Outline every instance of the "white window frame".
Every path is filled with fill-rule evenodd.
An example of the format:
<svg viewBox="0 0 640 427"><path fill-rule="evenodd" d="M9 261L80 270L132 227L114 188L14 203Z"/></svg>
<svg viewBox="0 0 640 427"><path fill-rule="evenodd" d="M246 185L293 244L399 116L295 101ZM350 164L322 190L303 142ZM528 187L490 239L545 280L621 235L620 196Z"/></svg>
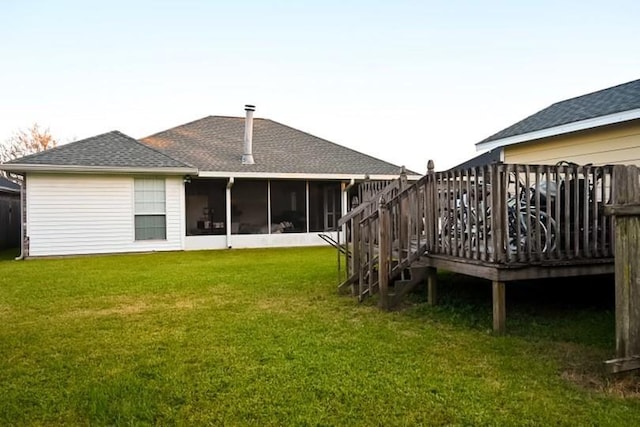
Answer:
<svg viewBox="0 0 640 427"><path fill-rule="evenodd" d="M167 221L166 208L167 204L166 197L166 179L159 177L144 177L140 178L134 178L133 189L133 214L133 237L135 241L140 242L158 240L166 241L167 237ZM136 219L143 217L163 217L164 221L164 232L162 237L138 238L136 230ZM152 183L155 185L162 184L162 197L154 199L153 193L158 191L151 188L148 190L149 199L142 201L138 200L140 189L136 188L140 185L144 186L144 182Z"/></svg>

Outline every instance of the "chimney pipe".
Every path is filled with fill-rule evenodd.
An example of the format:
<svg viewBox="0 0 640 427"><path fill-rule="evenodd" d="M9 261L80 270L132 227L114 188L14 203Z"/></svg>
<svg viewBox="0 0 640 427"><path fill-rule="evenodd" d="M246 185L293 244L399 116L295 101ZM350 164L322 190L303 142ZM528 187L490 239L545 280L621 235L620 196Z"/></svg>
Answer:
<svg viewBox="0 0 640 427"><path fill-rule="evenodd" d="M252 147L253 123L253 113L255 110L255 105L245 105L246 116L245 123L244 144L243 148L242 163L244 165L250 165L255 164L253 156Z"/></svg>

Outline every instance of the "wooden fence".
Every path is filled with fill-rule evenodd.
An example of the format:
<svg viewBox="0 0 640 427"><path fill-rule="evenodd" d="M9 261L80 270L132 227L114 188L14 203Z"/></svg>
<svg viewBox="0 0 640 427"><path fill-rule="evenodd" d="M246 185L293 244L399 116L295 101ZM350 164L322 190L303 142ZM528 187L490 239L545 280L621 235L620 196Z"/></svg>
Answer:
<svg viewBox="0 0 640 427"><path fill-rule="evenodd" d="M640 369L640 174L637 166L616 166L614 174L615 179L614 186L619 190L614 204L606 207L606 213L615 217L615 248L616 342L616 359L605 362L611 372L619 372L634 369Z"/></svg>

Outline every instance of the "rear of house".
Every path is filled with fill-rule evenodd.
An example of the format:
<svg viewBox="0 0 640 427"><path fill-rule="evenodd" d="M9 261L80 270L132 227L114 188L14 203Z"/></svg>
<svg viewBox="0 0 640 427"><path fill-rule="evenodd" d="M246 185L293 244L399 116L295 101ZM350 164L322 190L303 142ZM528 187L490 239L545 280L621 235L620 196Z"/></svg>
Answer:
<svg viewBox="0 0 640 427"><path fill-rule="evenodd" d="M26 256L39 256L172 250L216 249L235 247L305 246L323 244L317 233L334 233L340 216L347 211L349 199L356 189L354 185L366 179L389 180L397 177L401 168L276 122L265 119L253 119L253 108L247 108L246 118L211 116L138 140L115 131L65 145L3 164L0 168L22 174L24 178L26 220L25 245ZM409 179L418 179L418 174L410 174Z"/></svg>

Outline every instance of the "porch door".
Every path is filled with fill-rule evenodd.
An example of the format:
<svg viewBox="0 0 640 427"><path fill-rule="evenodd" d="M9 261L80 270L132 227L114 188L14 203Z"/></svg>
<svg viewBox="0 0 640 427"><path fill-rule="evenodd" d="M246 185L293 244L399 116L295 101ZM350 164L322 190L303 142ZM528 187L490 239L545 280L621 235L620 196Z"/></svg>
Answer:
<svg viewBox="0 0 640 427"><path fill-rule="evenodd" d="M339 189L335 186L326 186L324 189L324 230L332 230L337 226L337 222L340 215Z"/></svg>

